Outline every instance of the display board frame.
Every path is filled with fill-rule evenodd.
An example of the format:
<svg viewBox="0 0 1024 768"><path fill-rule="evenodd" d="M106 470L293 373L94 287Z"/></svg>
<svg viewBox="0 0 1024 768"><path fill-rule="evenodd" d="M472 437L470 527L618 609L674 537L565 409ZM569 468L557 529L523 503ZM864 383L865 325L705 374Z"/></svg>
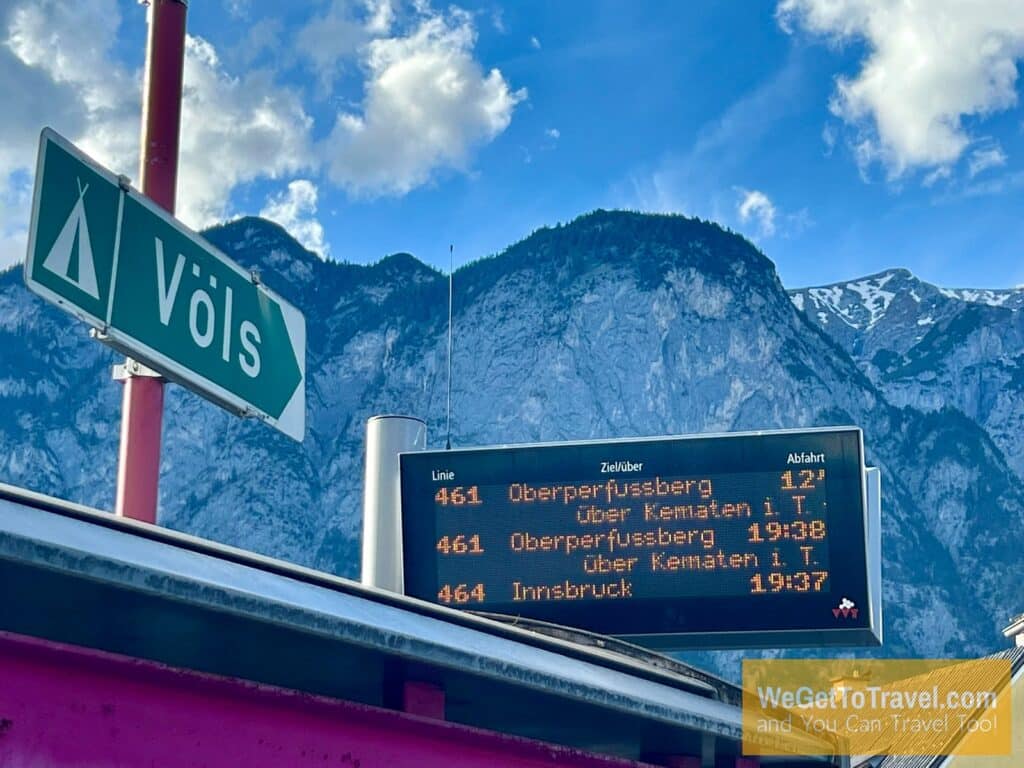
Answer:
<svg viewBox="0 0 1024 768"><path fill-rule="evenodd" d="M880 506L878 488L867 488L862 431L856 427L824 427L820 428L509 445L404 453L400 455L404 578L406 595L438 603L438 569L443 557L434 548L442 532L432 489L451 483L489 487L508 484L510 479L543 482L579 482L582 465L597 461L624 466L644 465L634 476L663 477L758 477L786 466L778 460L778 451L797 455L823 453L815 447L828 447L820 466L829 472L827 498L831 508L828 570L836 588L819 593L676 595L617 601L572 600L520 603L486 601L457 607L528 618L616 636L656 649L855 646L876 646L881 643ZM486 562L487 554L461 560L469 568ZM610 473L600 473L596 464L589 477L604 481ZM671 463L685 458L684 472ZM841 609L851 601L857 611ZM443 567L451 571L451 557ZM479 508L497 509L482 502Z"/></svg>

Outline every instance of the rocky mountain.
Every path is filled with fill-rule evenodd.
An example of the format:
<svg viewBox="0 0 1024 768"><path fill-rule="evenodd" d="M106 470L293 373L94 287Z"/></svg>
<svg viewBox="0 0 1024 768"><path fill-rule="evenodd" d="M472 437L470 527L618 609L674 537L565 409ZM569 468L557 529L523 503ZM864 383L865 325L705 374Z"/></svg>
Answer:
<svg viewBox="0 0 1024 768"><path fill-rule="evenodd" d="M892 404L930 412L952 407L983 427L1001 450L1019 477L1024 478L1024 299L1024 289L1007 290L943 289L922 281L905 270L892 270L849 282L790 291L795 305L845 350Z"/></svg>
<svg viewBox="0 0 1024 768"><path fill-rule="evenodd" d="M981 371L996 333L1007 351L1020 353L1015 294L994 308L958 296L934 295L934 324L918 340L893 341L896 333L865 337L900 306L891 281L873 284L894 298L821 304L822 321L811 290L788 295L769 260L747 241L713 224L683 217L597 211L564 225L542 229L501 253L456 271L453 445L670 434L854 423L864 427L869 461L883 470L886 655L975 655L1003 645L997 629L1021 608L1018 585L1024 573L1024 491L998 435L995 406L968 412L956 397L936 388L931 401L900 394L880 372L896 370L871 344L918 368L898 381L919 381L964 359L956 344L940 353L938 338L922 348L932 330L966 320L947 301L1001 313L1002 321L986 314L971 327L979 345L972 358ZM239 421L180 388L167 388L160 521L168 526L348 576L358 573L363 431L368 416L389 411L426 417L433 446L444 443L447 277L400 253L368 267L320 261L273 224L249 217L206 232L207 237L306 313L308 433L301 446L259 424ZM15 270L0 275L0 479L104 508L112 507L117 448L120 387L109 378L114 355L88 338L84 328L28 293ZM703 660L719 668L737 656L720 655ZM828 323L860 333L835 334ZM993 400L987 383L976 394Z"/></svg>

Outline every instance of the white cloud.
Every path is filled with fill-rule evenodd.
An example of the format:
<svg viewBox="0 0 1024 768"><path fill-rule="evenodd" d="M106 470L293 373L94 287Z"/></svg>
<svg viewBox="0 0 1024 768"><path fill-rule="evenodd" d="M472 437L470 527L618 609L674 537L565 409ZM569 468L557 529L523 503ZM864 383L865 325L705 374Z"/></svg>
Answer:
<svg viewBox="0 0 1024 768"><path fill-rule="evenodd" d="M351 65L360 47L369 42L373 29L385 34L390 28L393 16L390 3L384 2L358 9L349 0L333 0L324 13L313 17L296 33L295 46L301 56L308 60L317 76L321 87L322 95L326 95L347 66ZM369 19L365 18L365 11L370 13ZM362 16L356 11L363 11Z"/></svg>
<svg viewBox="0 0 1024 768"><path fill-rule="evenodd" d="M322 82L332 86L339 73L351 71L367 81L359 112L339 114L329 139L314 145L312 117L306 111L299 88L282 85L275 75L295 66L296 56L263 56L263 52L282 38L281 26L269 21L248 37L256 53L228 55L234 67L227 66L212 43L200 37L187 38L178 191L178 216L195 229L235 216L230 203L234 188L258 179L278 179L323 172L354 194L402 194L428 181L439 167L466 168L472 150L503 132L525 91L512 91L498 69L485 73L472 54L476 38L470 15L453 7L444 14L433 11L426 0L416 0L402 17L394 0L352 0L331 4L289 43L310 52L305 60ZM28 216L22 193L34 170L39 130L50 125L110 169L137 180L142 72L122 64L115 52L123 8L142 14L145 10L113 0L0 0L0 101L6 108L0 127L0 265L22 258ZM310 28L326 18L334 40L315 36ZM226 7L245 13L250 4L228 0ZM268 67L252 69L255 60Z"/></svg>
<svg viewBox="0 0 1024 768"><path fill-rule="evenodd" d="M141 111L141 74L118 64L112 53L120 20L118 3L113 0L89 0L71 5L56 2L26 3L12 7L0 27L0 97L10 109L0 127L0 184L9 198L16 174L32 174L39 131L43 125L52 125L101 163L132 178L138 187L139 124ZM311 124L295 94L276 85L269 73L254 71L241 78L228 76L212 45L200 38L189 37L186 44L177 215L190 226L200 228L227 218L229 195L236 185L261 177L275 178L311 166L314 160L308 139ZM18 233L13 209L6 204L0 212L0 230L6 243Z"/></svg>
<svg viewBox="0 0 1024 768"><path fill-rule="evenodd" d="M366 27L369 32L375 34L385 34L389 33L395 20L395 10L393 0L365 0L365 4L369 14L369 18Z"/></svg>
<svg viewBox="0 0 1024 768"><path fill-rule="evenodd" d="M855 128L854 153L863 169L881 162L891 180L918 168L934 168L955 164L973 141L964 123L964 117L981 117L1016 106L1017 60L1024 57L1024 3L1019 0L927 0L781 0L776 13L783 27L790 31L798 26L839 43L864 41L868 52L855 77L838 76L829 110Z"/></svg>
<svg viewBox="0 0 1024 768"><path fill-rule="evenodd" d="M976 149L972 152L968 161L968 166L969 174L972 178L985 170L1005 165L1007 160L1007 156L1000 146L995 145Z"/></svg>
<svg viewBox="0 0 1024 768"><path fill-rule="evenodd" d="M225 0L225 5L230 15L237 19L243 19L247 18L250 10L251 0Z"/></svg>
<svg viewBox="0 0 1024 768"><path fill-rule="evenodd" d="M491 17L492 24L496 32L500 34L506 34L507 30L504 20L504 12L502 8L497 6L492 10Z"/></svg>
<svg viewBox="0 0 1024 768"><path fill-rule="evenodd" d="M324 258L328 255L329 247L325 244L323 227L316 217L318 198L318 188L311 180L297 179L289 183L286 189L277 195L269 197L259 215L281 225L306 248Z"/></svg>
<svg viewBox="0 0 1024 768"><path fill-rule="evenodd" d="M237 185L260 178L277 178L313 167L315 163L309 139L312 123L295 92L275 85L270 73L256 70L240 78L232 77L225 72L213 46L203 39L190 37L186 46L181 145L178 188L178 216L193 227L205 227L228 218L232 212L228 208L230 193Z"/></svg>
<svg viewBox="0 0 1024 768"><path fill-rule="evenodd" d="M140 85L137 77L108 61L120 20L118 5L111 0L88 0L70 5L53 1L12 5L5 21L3 48L9 52L2 89L16 92L4 102L8 107L0 133L0 144L8 146L11 155L0 160L0 175L34 166L37 132L46 124L73 136L87 153L122 172L137 165ZM31 136L30 143L25 142L26 132ZM27 108L30 114L24 117L22 109Z"/></svg>
<svg viewBox="0 0 1024 768"><path fill-rule="evenodd" d="M111 0L84 0L80 3L35 2L0 6L0 102L6 107L0 126L0 267L24 258L29 212L29 197L41 127L49 125L76 141L89 155L121 172L133 173L137 164L139 117L137 77L108 63L109 56L120 21L119 5Z"/></svg>
<svg viewBox="0 0 1024 768"><path fill-rule="evenodd" d="M549 138L555 140L560 139L560 131L556 128L550 128L545 130L545 135Z"/></svg>
<svg viewBox="0 0 1024 768"><path fill-rule="evenodd" d="M927 188L931 188L933 186L939 181L949 179L952 175L952 170L950 166L946 165L947 166L941 166L926 174L922 181L922 185Z"/></svg>
<svg viewBox="0 0 1024 768"><path fill-rule="evenodd" d="M283 39L283 24L279 19L265 18L245 23L246 33L233 46L221 48L218 52L226 67L235 70L250 69L257 60L271 61L281 59L281 51L285 46Z"/></svg>
<svg viewBox="0 0 1024 768"><path fill-rule="evenodd" d="M999 195L1024 189L1024 171L1018 171L1001 174L970 183L964 187L961 194L967 197L978 197Z"/></svg>
<svg viewBox="0 0 1024 768"><path fill-rule="evenodd" d="M822 128L822 140L825 145L825 156L827 157L831 156L835 148L837 138L835 125L827 124Z"/></svg>
<svg viewBox="0 0 1024 768"><path fill-rule="evenodd" d="M740 189L736 190L740 193L740 199L736 209L742 223L755 222L757 226L759 236L767 238L775 235L777 209L767 195L757 190Z"/></svg>
<svg viewBox="0 0 1024 768"><path fill-rule="evenodd" d="M530 45L535 49L539 50L542 46L540 40L535 36L530 36Z"/></svg>
<svg viewBox="0 0 1024 768"><path fill-rule="evenodd" d="M509 125L515 105L526 97L525 88L513 92L499 70L493 69L486 75L471 54L477 37L469 14L454 8L446 15L426 13L407 35L375 39L366 46L365 67L368 73L361 113L339 112L334 129L323 146L331 180L357 195L403 194L429 181L433 172L440 167L465 168L471 149L493 139Z"/></svg>

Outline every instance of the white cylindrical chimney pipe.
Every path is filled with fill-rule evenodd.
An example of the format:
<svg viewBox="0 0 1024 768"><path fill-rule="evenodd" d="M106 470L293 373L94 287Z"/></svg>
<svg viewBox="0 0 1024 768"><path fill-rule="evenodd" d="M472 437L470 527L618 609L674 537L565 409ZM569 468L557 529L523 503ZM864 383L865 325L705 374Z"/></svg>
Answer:
<svg viewBox="0 0 1024 768"><path fill-rule="evenodd" d="M367 420L364 490L361 583L400 593L404 591L402 553L402 537L399 453L424 450L426 446L426 423L421 419L405 416L381 415Z"/></svg>

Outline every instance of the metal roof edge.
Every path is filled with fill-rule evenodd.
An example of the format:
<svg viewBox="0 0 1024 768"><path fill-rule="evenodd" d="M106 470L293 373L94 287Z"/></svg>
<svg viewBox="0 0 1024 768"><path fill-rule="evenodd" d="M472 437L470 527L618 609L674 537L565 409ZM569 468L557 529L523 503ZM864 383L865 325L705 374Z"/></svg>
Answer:
<svg viewBox="0 0 1024 768"><path fill-rule="evenodd" d="M218 611L240 613L296 631L330 637L338 642L371 648L430 665L464 671L669 724L714 733L729 739L741 739L741 713L738 707L709 698L705 685L632 662L618 661L573 644L366 587L341 579L224 547L190 537L33 494L14 493L9 486L1 488L0 558L115 585L122 590L161 596Z"/></svg>

